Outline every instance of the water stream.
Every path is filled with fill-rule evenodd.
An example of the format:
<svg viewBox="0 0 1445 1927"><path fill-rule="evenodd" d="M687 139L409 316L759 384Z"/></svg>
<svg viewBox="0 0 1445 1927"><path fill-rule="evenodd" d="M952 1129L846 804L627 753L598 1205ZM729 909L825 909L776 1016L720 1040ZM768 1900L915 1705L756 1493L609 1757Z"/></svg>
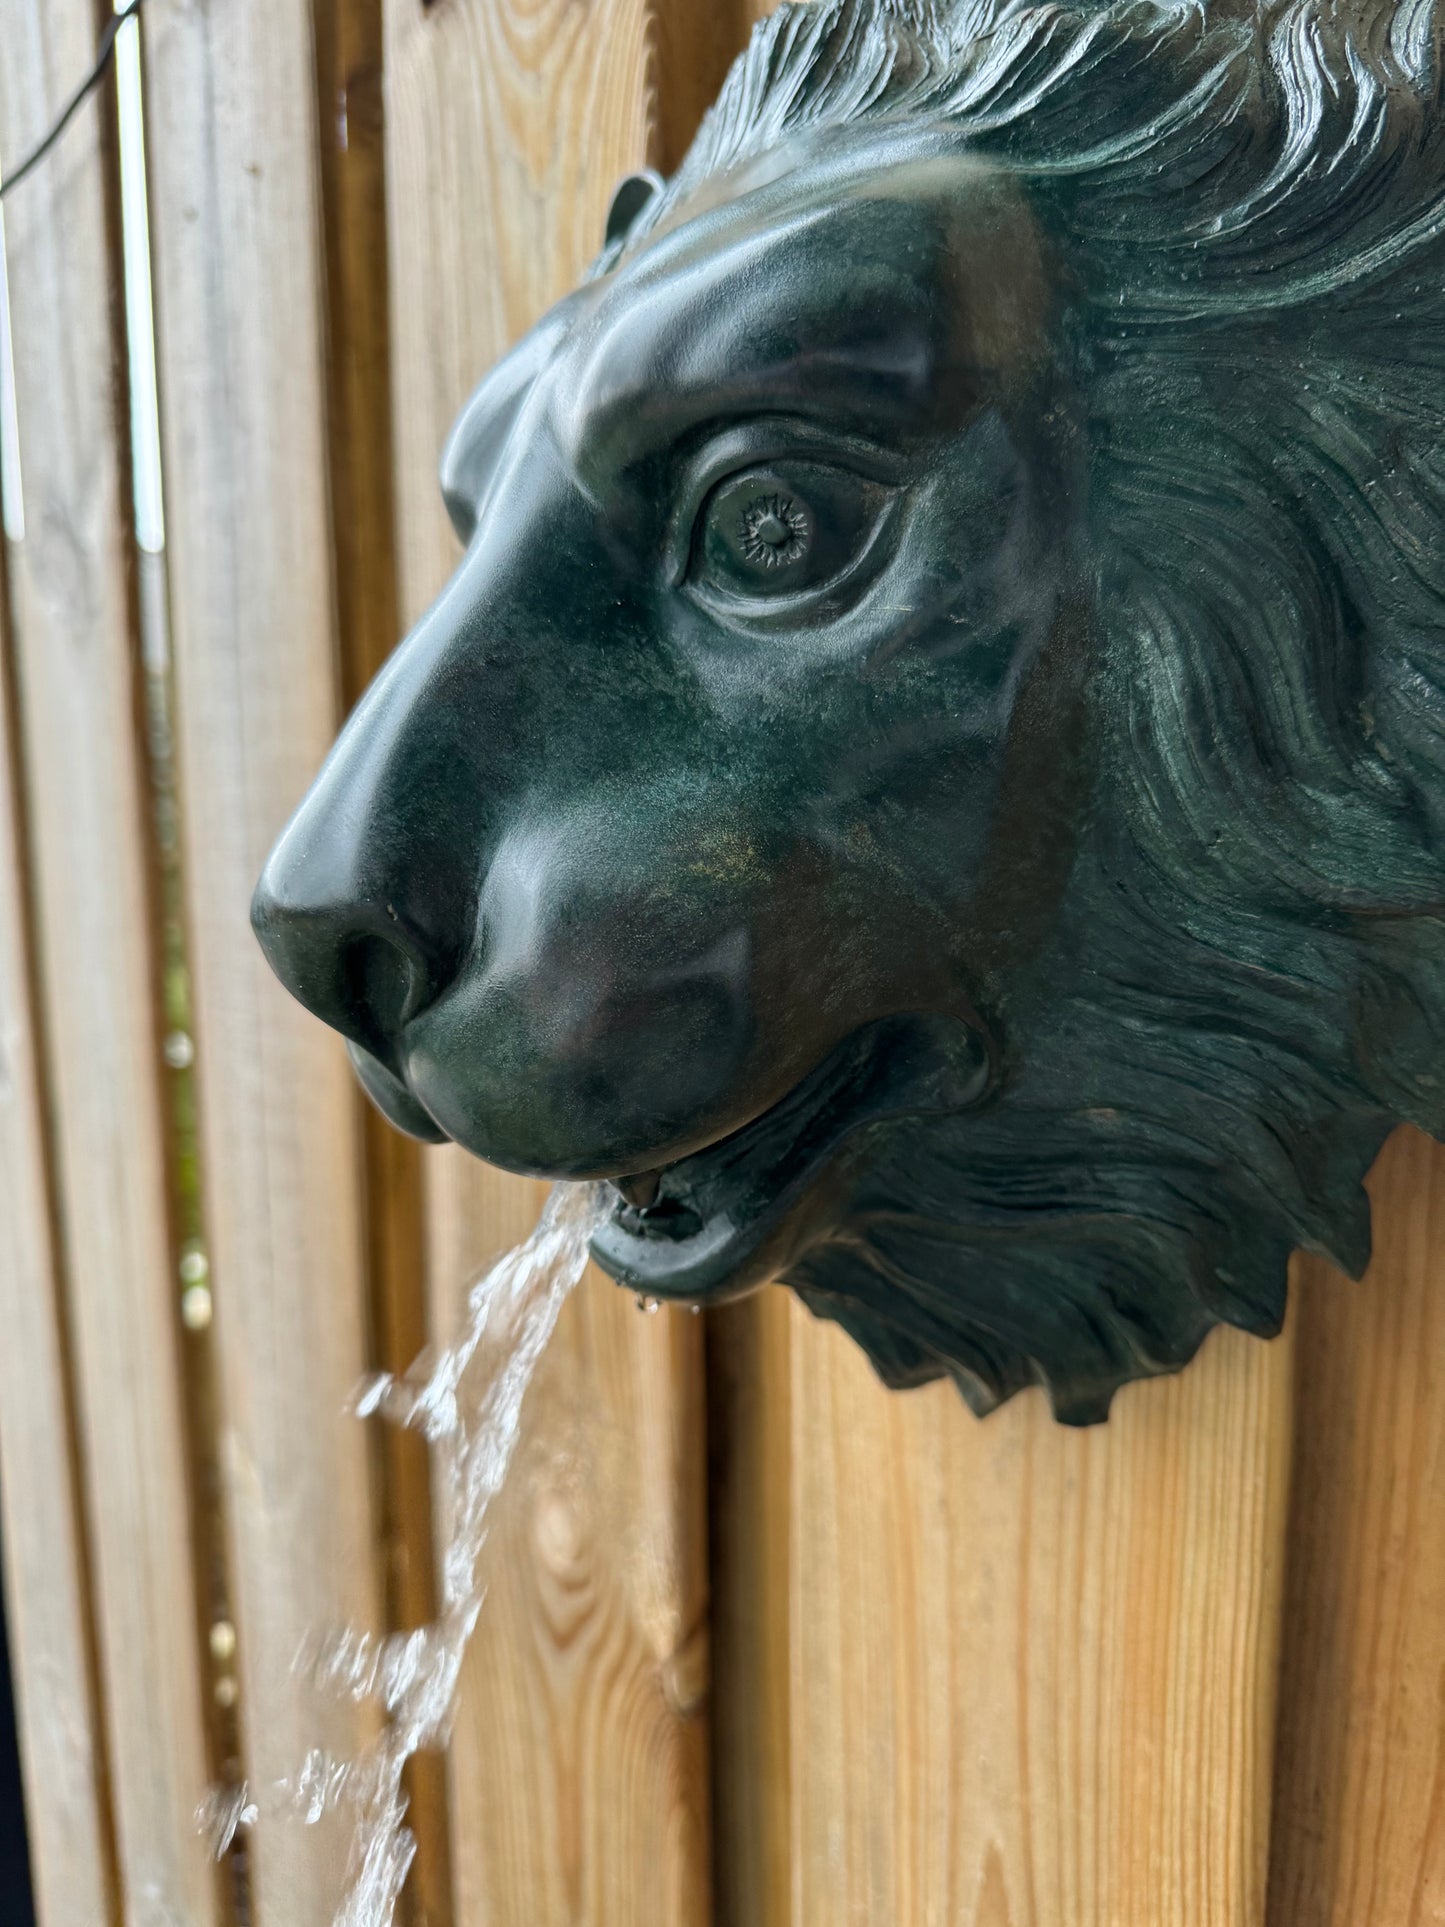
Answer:
<svg viewBox="0 0 1445 1927"><path fill-rule="evenodd" d="M375 1740L349 1761L314 1751L290 1778L263 1792L245 1786L216 1791L202 1808L202 1822L218 1855L226 1850L238 1829L275 1816L314 1824L340 1807L350 1808L354 1823L346 1892L333 1927L389 1927L416 1847L405 1821L404 1769L417 1750L446 1743L454 1710L462 1664L483 1603L481 1563L493 1503L504 1481L518 1440L524 1397L565 1301L586 1268L589 1241L605 1210L600 1185L556 1186L534 1233L472 1286L462 1335L448 1350L423 1358L403 1378L380 1374L362 1386L353 1409L362 1418L378 1415L421 1432L433 1449L441 1604L437 1622L419 1630L382 1639L354 1628L322 1637L297 1663L323 1691L361 1703L374 1701L387 1717Z"/></svg>

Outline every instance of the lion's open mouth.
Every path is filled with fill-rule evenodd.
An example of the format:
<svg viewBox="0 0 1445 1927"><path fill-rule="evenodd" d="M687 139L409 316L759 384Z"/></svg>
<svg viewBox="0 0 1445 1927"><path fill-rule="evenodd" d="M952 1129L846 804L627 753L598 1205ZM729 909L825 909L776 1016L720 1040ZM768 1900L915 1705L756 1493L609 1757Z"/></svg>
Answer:
<svg viewBox="0 0 1445 1927"><path fill-rule="evenodd" d="M774 1276L825 1227L833 1202L844 1188L851 1153L871 1129L909 1116L955 1112L976 1106L992 1084L990 1049L979 1031L955 1016L933 1013L895 1015L872 1022L851 1034L783 1099L749 1124L673 1165L618 1179L614 1212L593 1239L593 1256L618 1281L650 1296L715 1301L744 1293ZM447 1141L444 1133L404 1082L373 1054L352 1043L348 1052L368 1094L397 1128L430 1142Z"/></svg>
<svg viewBox="0 0 1445 1927"><path fill-rule="evenodd" d="M975 1106L991 1086L991 1057L981 1034L956 1017L939 1014L904 1014L881 1019L853 1033L779 1103L741 1130L659 1172L642 1173L618 1183L614 1212L592 1240L595 1259L618 1281L651 1296L717 1300L740 1294L776 1275L821 1228L841 1187L849 1152L862 1132L905 1116L954 1112Z"/></svg>

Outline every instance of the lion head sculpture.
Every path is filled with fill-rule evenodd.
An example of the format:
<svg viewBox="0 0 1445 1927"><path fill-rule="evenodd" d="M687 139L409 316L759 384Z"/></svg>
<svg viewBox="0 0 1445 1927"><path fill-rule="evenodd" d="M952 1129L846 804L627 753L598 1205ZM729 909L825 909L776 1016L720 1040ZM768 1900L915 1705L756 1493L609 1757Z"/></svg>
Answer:
<svg viewBox="0 0 1445 1927"><path fill-rule="evenodd" d="M814 0L761 25L675 179L627 185L596 273L482 383L445 452L442 487L467 554L449 588L371 688L269 863L254 921L282 981L348 1038L364 1084L396 1124L523 1172L614 1179L617 1205L593 1249L616 1278L660 1298L719 1299L778 1276L862 1343L890 1385L952 1376L976 1412L1040 1383L1066 1422L1098 1421L1122 1382L1181 1367L1220 1320L1268 1336L1281 1324L1289 1253L1301 1245L1358 1274L1370 1247L1363 1176L1395 1121L1445 1128L1445 36L1434 0L1240 9L1169 1Z"/></svg>

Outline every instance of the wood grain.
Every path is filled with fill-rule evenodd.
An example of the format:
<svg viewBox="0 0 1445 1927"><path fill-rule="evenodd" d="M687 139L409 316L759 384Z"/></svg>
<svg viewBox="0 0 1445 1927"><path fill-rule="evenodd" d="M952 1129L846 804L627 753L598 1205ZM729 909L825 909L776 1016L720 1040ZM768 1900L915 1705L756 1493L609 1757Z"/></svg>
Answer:
<svg viewBox="0 0 1445 1927"><path fill-rule="evenodd" d="M192 1818L206 1778L199 1653L162 1116L146 775L137 733L138 687L123 399L111 294L116 241L112 118L98 101L6 208L26 531L9 564L37 943L69 1328L74 1333L80 1433L122 1902L127 1919L217 1920L220 1892ZM92 58L97 13L90 0L5 0L0 9L0 142L8 153L28 149ZM32 1379L44 1370L44 1337L27 1368Z"/></svg>
<svg viewBox="0 0 1445 1927"><path fill-rule="evenodd" d="M571 286L600 247L606 208L617 178L646 160L654 129L648 105L654 78L654 37L648 0L600 0L582 7L565 0L454 0L428 9L416 0L386 0L389 175L391 208L395 419L403 610L413 619L435 595L458 561L457 546L439 501L435 479L441 444L465 398L498 356Z"/></svg>
<svg viewBox="0 0 1445 1927"><path fill-rule="evenodd" d="M605 1281L591 1276L565 1315L529 1401L524 1442L493 1541L491 1597L467 1668L451 1766L459 1919L467 1927L498 1921L704 1927L709 1909L701 1321L667 1314L646 1320ZM597 250L614 181L663 148L652 103L665 86L655 14L643 1L457 0L427 10L411 0L386 0L395 409L403 613L415 620L458 560L433 480L441 443L467 393L502 351L569 287ZM538 1191L445 1153L429 1158L437 1328L449 1328L465 1285L484 1262L530 1227Z"/></svg>
<svg viewBox="0 0 1445 1927"><path fill-rule="evenodd" d="M709 1918L707 1733L708 1665L703 1437L698 1320L675 1308L647 1318L595 1272L567 1308L529 1397L524 1431L486 1554L487 1604L468 1664L452 1758L459 1918L470 1927L517 1918L546 1927L586 1921L589 1927L704 1927ZM467 1278L530 1228L544 1188L477 1176L448 1153L453 1170L437 1188L435 1259L438 1280Z"/></svg>
<svg viewBox="0 0 1445 1927"><path fill-rule="evenodd" d="M217 8L155 0L146 13L158 331L185 864L196 1015L202 1165L221 1365L245 1751L251 1777L263 1785L298 1769L310 1747L351 1755L370 1719L305 1690L292 1669L304 1641L339 1624L377 1625L384 1609L365 1429L343 1410L369 1360L359 1106L340 1041L307 1016L271 978L248 928L249 896L272 842L320 764L339 722L339 664L329 500L324 304L312 23L307 0L261 0ZM260 1927L328 1920L340 1895L340 1829L272 1823L259 1828L251 1850Z"/></svg>
<svg viewBox="0 0 1445 1927"><path fill-rule="evenodd" d="M110 1922L119 1906L104 1738L99 1707L74 1416L73 1357L53 1230L42 1078L42 1053L28 944L18 762L4 597L6 572L0 552L0 1331L0 1539L23 1771L32 1876L41 1927Z"/></svg>
<svg viewBox="0 0 1445 1927"><path fill-rule="evenodd" d="M648 159L664 174L674 171L684 157L701 120L719 93L731 64L759 13L772 10L771 0L714 0L700 8L694 0L654 0L653 126Z"/></svg>
<svg viewBox="0 0 1445 1927"><path fill-rule="evenodd" d="M1318 1263L1306 1264L1296 1302L1298 1326L1295 1471L1291 1518L1270 1912L1271 1927L1436 1927L1445 1920L1445 1234L1445 1149L1406 1129L1386 1149L1369 1183L1375 1207L1376 1259L1363 1284L1351 1284Z"/></svg>
<svg viewBox="0 0 1445 1927"><path fill-rule="evenodd" d="M979 1426L946 1386L904 1396L883 1392L848 1341L795 1315L792 1386L792 1921L986 1927L1256 1927L1263 1920L1289 1443L1290 1348L1218 1333L1183 1378L1127 1389L1108 1428L1084 1434L1057 1428L1035 1393Z"/></svg>

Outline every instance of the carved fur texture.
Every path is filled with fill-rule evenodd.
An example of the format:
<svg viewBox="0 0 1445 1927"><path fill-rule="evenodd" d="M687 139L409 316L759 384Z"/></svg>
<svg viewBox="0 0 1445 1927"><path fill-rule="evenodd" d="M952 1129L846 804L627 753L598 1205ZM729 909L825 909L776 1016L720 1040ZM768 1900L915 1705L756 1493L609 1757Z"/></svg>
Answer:
<svg viewBox="0 0 1445 1927"><path fill-rule="evenodd" d="M815 0L765 22L647 226L714 176L818 126L916 117L951 122L972 149L1015 174L1044 222L1069 289L1071 382L1087 423L1096 638L1085 691L1097 747L1063 926L1025 969L993 985L1010 1057L1001 1089L986 1113L897 1129L860 1166L844 1230L809 1250L788 1278L814 1310L845 1325L895 1385L952 1375L976 1411L1041 1382L1065 1421L1097 1421L1122 1382L1181 1366L1219 1320L1268 1336L1281 1325L1289 1254L1301 1245L1359 1274L1369 1255L1364 1173L1397 1120L1445 1135L1445 136L1442 12L1433 4L1294 4L1258 12L1203 4L989 6L970 0Z"/></svg>

